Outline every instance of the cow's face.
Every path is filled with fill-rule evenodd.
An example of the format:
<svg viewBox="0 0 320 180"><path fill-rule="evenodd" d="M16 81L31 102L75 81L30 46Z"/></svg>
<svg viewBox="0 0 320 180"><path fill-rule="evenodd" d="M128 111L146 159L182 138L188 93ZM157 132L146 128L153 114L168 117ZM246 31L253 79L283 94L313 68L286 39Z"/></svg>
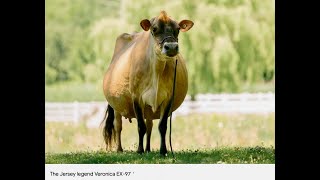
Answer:
<svg viewBox="0 0 320 180"><path fill-rule="evenodd" d="M140 22L141 27L146 31L150 30L150 32L152 35L156 43L156 49L166 56L172 57L176 56L179 52L178 37L180 31L184 32L188 31L192 27L194 23L192 21L188 20L183 20L178 23L168 17L165 11L161 11L160 15L157 17L153 18L149 21L148 19L145 19Z"/></svg>

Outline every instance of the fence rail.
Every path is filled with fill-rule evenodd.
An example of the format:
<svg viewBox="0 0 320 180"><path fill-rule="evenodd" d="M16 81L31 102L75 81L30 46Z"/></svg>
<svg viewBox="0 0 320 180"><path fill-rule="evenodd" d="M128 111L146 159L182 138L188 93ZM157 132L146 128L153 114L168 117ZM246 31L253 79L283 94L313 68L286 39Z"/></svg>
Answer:
<svg viewBox="0 0 320 180"><path fill-rule="evenodd" d="M189 97L188 95L182 104L173 114L174 116L178 116L191 114L196 113L266 113L275 112L275 97L274 93L257 93L253 94L245 93L240 94L201 94L197 95L195 101L191 101L190 95ZM45 121L75 122L86 121L93 126L96 126L102 120L105 110L107 106L107 102L73 102L69 103L55 102L45 102Z"/></svg>

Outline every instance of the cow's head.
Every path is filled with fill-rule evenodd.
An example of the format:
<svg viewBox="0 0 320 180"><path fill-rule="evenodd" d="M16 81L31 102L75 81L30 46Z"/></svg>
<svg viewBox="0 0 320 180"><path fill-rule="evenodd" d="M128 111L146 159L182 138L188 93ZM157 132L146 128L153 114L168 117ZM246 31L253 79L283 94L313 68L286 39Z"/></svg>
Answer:
<svg viewBox="0 0 320 180"><path fill-rule="evenodd" d="M145 19L140 22L141 27L146 31L150 30L150 32L152 35L156 43L157 51L159 51L167 56L172 57L176 56L179 52L178 37L180 31L184 32L188 31L192 27L194 23L192 21L188 20L183 20L178 23L168 17L165 11L161 11L159 16L157 17L152 18L151 20Z"/></svg>

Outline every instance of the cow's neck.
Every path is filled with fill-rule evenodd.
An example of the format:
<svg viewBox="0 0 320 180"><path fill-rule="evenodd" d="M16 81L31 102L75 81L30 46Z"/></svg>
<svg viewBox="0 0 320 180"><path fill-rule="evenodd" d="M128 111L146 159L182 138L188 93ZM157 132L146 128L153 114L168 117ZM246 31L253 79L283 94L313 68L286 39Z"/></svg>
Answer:
<svg viewBox="0 0 320 180"><path fill-rule="evenodd" d="M153 38L151 34L150 33L150 37L149 46L151 49L150 59L151 63L150 63L152 70L154 76L158 76L157 77L162 75L166 67L167 68L172 68L172 65L175 58L171 57L173 58L163 55L160 51L162 50L156 50L155 43L156 43Z"/></svg>
<svg viewBox="0 0 320 180"><path fill-rule="evenodd" d="M168 101L169 96L171 84L171 79L173 78L169 78L173 75L174 68L173 66L174 58L170 58L156 51L155 48L154 44L151 44L151 47L154 49L150 52L154 53L150 56L150 61L153 61L149 64L151 65L151 69L152 77L151 75L152 80L150 85L154 90L154 94L152 98L153 104L152 108L154 112L157 110L159 105L164 101ZM151 38L150 43L154 43L153 37L149 37Z"/></svg>

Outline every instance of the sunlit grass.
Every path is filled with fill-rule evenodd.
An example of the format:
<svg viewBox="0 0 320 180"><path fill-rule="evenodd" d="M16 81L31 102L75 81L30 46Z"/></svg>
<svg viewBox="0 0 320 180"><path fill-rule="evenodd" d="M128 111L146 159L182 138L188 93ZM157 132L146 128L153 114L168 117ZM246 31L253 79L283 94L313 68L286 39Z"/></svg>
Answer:
<svg viewBox="0 0 320 180"><path fill-rule="evenodd" d="M275 164L275 150L272 146L267 148L258 146L256 147L238 147L228 148L228 147L212 149L192 150L184 150L178 151L174 153L174 158L170 152L166 158L162 157L159 153L159 151L148 153L141 155L133 151L125 151L121 153L100 151L92 151L78 152L58 154L46 153L46 163L49 164L151 164L220 164Z"/></svg>
<svg viewBox="0 0 320 180"><path fill-rule="evenodd" d="M46 85L45 90L45 100L49 102L68 102L77 101L81 102L94 101L105 101L105 100L102 89L102 80L101 83L81 83L73 82L63 83L51 85Z"/></svg>
<svg viewBox="0 0 320 180"><path fill-rule="evenodd" d="M85 83L73 82L63 83L51 85L46 85L45 90L45 100L49 102L68 102L77 101L81 102L94 101L105 101L105 98L103 94L102 85L102 80L101 82L93 83ZM241 92L248 92L252 93L261 92L274 92L274 83L264 83L266 84L247 85L243 85ZM209 91L205 93L217 93L215 92L209 92Z"/></svg>
<svg viewBox="0 0 320 180"><path fill-rule="evenodd" d="M243 147L266 146L264 147L274 146L275 130L275 120L274 113L264 115L244 114L221 114L193 115L185 117L176 117L172 123L172 144L174 151L190 149L203 149L225 147ZM101 128L88 128L83 124L59 123L47 122L45 126L46 130L46 140L45 147L46 152L55 153L82 151L97 151L105 149L105 145L103 140ZM134 118L131 124L127 120L123 120L122 141L123 150L132 151L136 150L138 141L138 136L136 120ZM151 151L159 150L160 142L160 137L158 129L158 124L159 120L154 120L153 130L151 140ZM168 125L167 136L168 143L169 127ZM167 146L169 149L169 142Z"/></svg>
<svg viewBox="0 0 320 180"><path fill-rule="evenodd" d="M172 123L172 144L175 154L175 158L172 157L170 152L169 143L166 144L169 151L168 157L164 158L159 155L160 138L157 126L159 121L155 119L151 141L151 153L139 155L135 152L137 148L138 139L137 126L135 118L130 124L127 120L123 120L122 143L124 153L109 152L105 151L105 147L102 135L101 128L87 128L85 124L59 123L47 122L45 127L46 131L46 140L45 144L46 158L46 163L75 163L95 164L99 163L169 163L248 163L252 164L257 163L274 163L274 156L275 120L274 113L261 115L249 114L196 114L185 117L176 117Z"/></svg>

